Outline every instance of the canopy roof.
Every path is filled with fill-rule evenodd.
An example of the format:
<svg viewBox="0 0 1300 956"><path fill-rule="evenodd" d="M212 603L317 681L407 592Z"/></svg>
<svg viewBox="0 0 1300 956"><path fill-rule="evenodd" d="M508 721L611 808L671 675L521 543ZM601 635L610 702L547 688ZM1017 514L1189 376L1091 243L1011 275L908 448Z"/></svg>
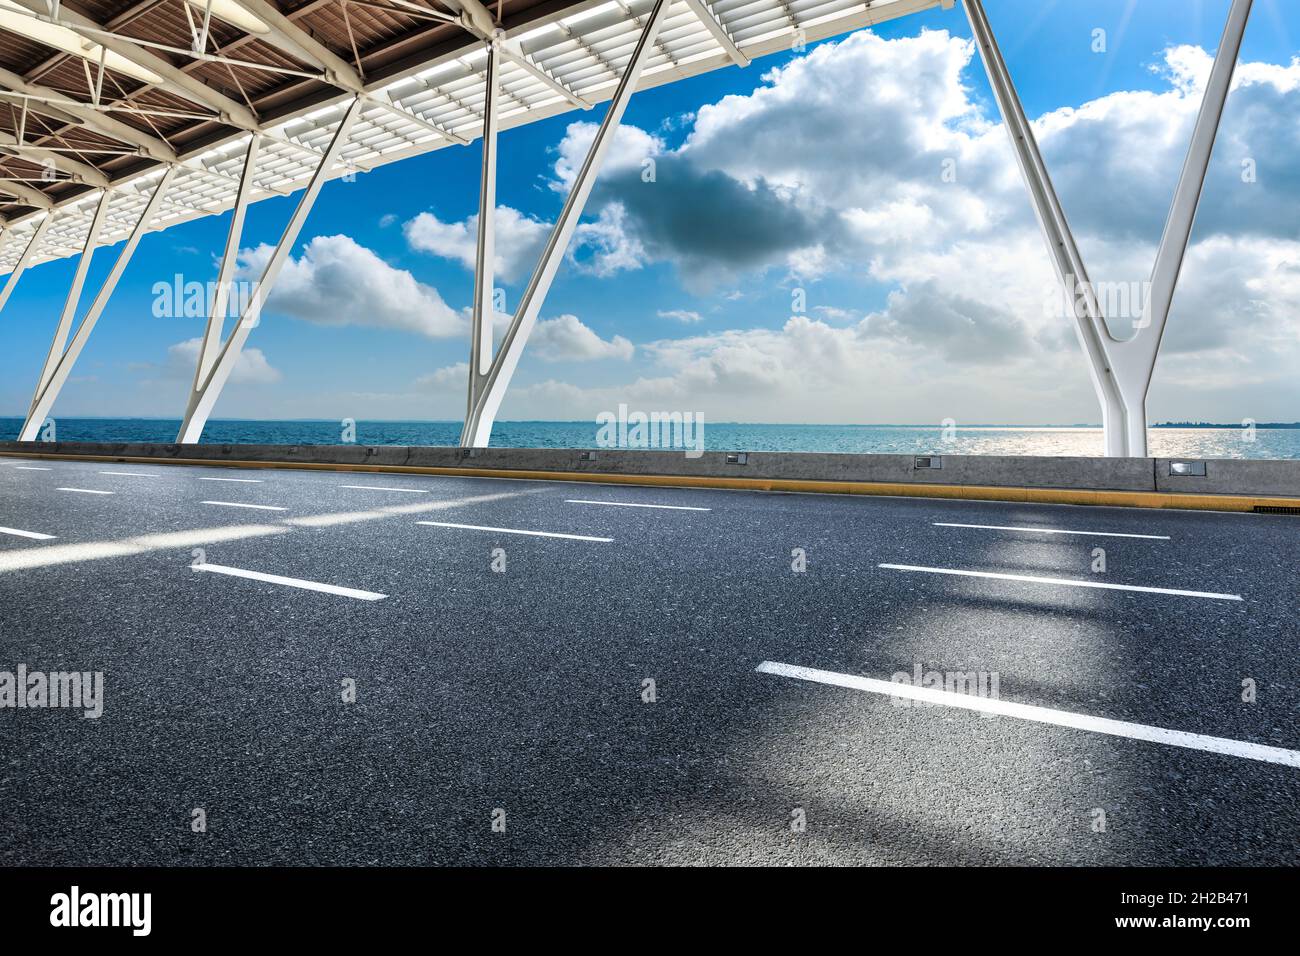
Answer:
<svg viewBox="0 0 1300 956"><path fill-rule="evenodd" d="M499 123L502 130L601 102L611 97L654 0L504 0L481 5L471 0L8 0L0 0L0 216L4 221L0 274L11 271L42 218L54 216L31 262L79 254L102 189L112 188L100 242L109 245L126 238L167 165L179 166L151 228L158 230L232 207L249 137L261 132L252 199L291 194L310 178L346 105L360 93L363 106L333 177L478 139L483 125L486 16L496 18L505 36ZM810 42L925 9L953 4L950 0L674 0L637 88L657 86L790 48L797 37Z"/></svg>

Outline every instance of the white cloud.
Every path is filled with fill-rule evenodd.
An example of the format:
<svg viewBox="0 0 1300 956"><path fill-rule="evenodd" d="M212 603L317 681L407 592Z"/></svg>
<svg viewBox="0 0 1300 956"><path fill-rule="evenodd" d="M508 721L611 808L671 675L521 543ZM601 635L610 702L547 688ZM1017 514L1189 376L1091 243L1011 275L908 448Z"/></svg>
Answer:
<svg viewBox="0 0 1300 956"><path fill-rule="evenodd" d="M697 323L702 321L702 315L697 311L681 309L674 309L672 310L661 310L656 314L661 318L666 318L685 323Z"/></svg>
<svg viewBox="0 0 1300 956"><path fill-rule="evenodd" d="M597 221L581 223L576 229L568 254L569 259L581 272L601 277L609 277L619 272L640 269L648 258L644 247L637 237L629 234L626 225L626 210L621 203L610 203L601 209Z"/></svg>
<svg viewBox="0 0 1300 956"><path fill-rule="evenodd" d="M264 311L281 313L324 326L360 326L397 329L436 338L463 335L466 327L460 315L445 303L435 288L422 284L407 271L394 268L369 249L342 235L314 237L306 246L300 258L289 257L269 295ZM265 243L253 250L241 250L239 277L255 281L273 250Z"/></svg>
<svg viewBox="0 0 1300 956"><path fill-rule="evenodd" d="M664 339L635 347L620 335L605 341L573 315L539 322L500 417L588 419L624 400L642 407L703 411L713 420L892 422L1073 422L1098 420L1099 412L1071 323L1045 307L1058 288L1006 135L988 102L962 83L980 68L972 43L937 30L891 41L863 31L769 71L756 91L707 104L686 120L687 138L673 150L655 133L622 126L572 247L573 261L590 275L609 276L656 263L674 265L688 288L712 284L756 310L770 307L775 278L832 279L835 283L807 283L808 309L775 328L743 328ZM1300 123L1300 60L1287 64L1244 63L1239 66L1156 374L1150 409L1153 418L1293 420L1300 398L1300 242L1294 210L1300 205ZM1210 56L1196 47L1177 47L1161 56L1157 90L1115 92L1038 117L1033 125L1095 282L1145 281L1193 125ZM426 212L405 224L411 245L473 268L474 222L444 223ZM520 249L543 242L549 225L502 206L498 248L500 272L522 278L533 263ZM623 381L575 384L547 378L528 362L600 359L630 360ZM462 404L466 365L457 362L420 378L417 409L443 401L456 414ZM549 184L558 194L568 188L594 131L593 124L573 123L560 144ZM659 317L692 323L700 317L684 309L666 309ZM656 181L642 182L642 160L656 159ZM1242 180L1243 159L1257 163L1257 182ZM866 104L846 114L845 102Z"/></svg>
<svg viewBox="0 0 1300 956"><path fill-rule="evenodd" d="M453 365L440 368L415 380L414 387L422 391L452 391L464 394L467 384L469 363L461 362Z"/></svg>
<svg viewBox="0 0 1300 956"><path fill-rule="evenodd" d="M551 229L550 224L522 213L508 206L497 206L495 221L495 273L500 282L513 282L526 278L534 267ZM404 224L403 231L408 243L412 249L455 261L472 271L476 264L478 218L477 213L460 222L444 222L431 212L422 212Z"/></svg>
<svg viewBox="0 0 1300 956"><path fill-rule="evenodd" d="M529 351L546 361L589 361L603 359L631 359L635 346L627 339L618 335L607 341L602 339L574 315L565 314L553 319L539 321L532 332L528 346Z"/></svg>
<svg viewBox="0 0 1300 956"><path fill-rule="evenodd" d="M666 150L663 139L633 125L621 124L616 130L599 172L600 177L608 177L635 170L639 178L645 160L655 158ZM554 166L555 180L551 187L557 191L567 193L571 188L578 170L585 160L598 128L597 124L580 121L569 124L558 148L558 158Z"/></svg>
<svg viewBox="0 0 1300 956"><path fill-rule="evenodd" d="M261 349L244 346L232 369L229 382L233 384L275 384L283 378L281 372L272 366ZM168 346L168 364L165 370L170 377L193 378L202 344L202 337L196 337Z"/></svg>
<svg viewBox="0 0 1300 956"><path fill-rule="evenodd" d="M1004 129L962 81L979 66L972 42L936 30L893 41L862 31L768 72L757 90L700 107L683 146L668 151L657 136L625 126L620 161L600 179L590 210L608 221L620 247L640 247L638 262L673 262L689 288L707 283L770 289L762 274L774 269L800 281L826 277L866 280L889 294L873 311L843 294L819 303L814 285L809 306L835 326L799 318L780 330L738 330L642 347L666 366L666 375L631 382L625 389L709 404L731 395L729 416L765 420L937 420L935 416L1013 421L1087 421L1100 417L1071 323L1045 306L1058 288ZM1294 211L1300 204L1300 173L1290 161L1300 150L1300 59L1285 65L1242 63L1237 74L1156 375L1151 411L1156 417L1293 418L1300 347L1296 279L1300 250ZM1035 130L1095 283L1141 282L1148 277L1162 225L1190 137L1211 57L1197 47L1166 50L1159 69L1169 86L1155 91L1119 91L1038 117ZM554 172L556 186L566 184L591 131L576 123L568 128ZM639 161L656 156L657 182L641 182ZM1112 324L1120 338L1131 332L1131 319L1117 315ZM870 104L855 120L844 113L845 101ZM1257 183L1241 177L1247 158L1257 164ZM1248 383L1272 383L1267 405Z"/></svg>

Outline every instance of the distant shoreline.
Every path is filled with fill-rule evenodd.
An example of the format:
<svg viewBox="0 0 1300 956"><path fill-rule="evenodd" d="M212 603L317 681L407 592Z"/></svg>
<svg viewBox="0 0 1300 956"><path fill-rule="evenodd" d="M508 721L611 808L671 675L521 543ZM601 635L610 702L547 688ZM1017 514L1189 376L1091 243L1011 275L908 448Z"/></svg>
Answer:
<svg viewBox="0 0 1300 956"><path fill-rule="evenodd" d="M1223 424L1199 422L1195 423L1189 422L1185 423L1160 423L1151 425L1150 428L1193 429L1234 429L1239 430L1247 426L1240 424ZM1295 429L1300 428L1300 423L1254 423L1253 427L1257 429Z"/></svg>
<svg viewBox="0 0 1300 956"><path fill-rule="evenodd" d="M889 429L942 429L944 424L818 423L784 423L717 421L706 424L745 427ZM957 431L992 430L1101 429L1101 424L1055 424L1015 425L988 423L974 423L955 426ZM277 418L212 418L211 423L241 424L246 423L336 423L340 419L328 418L307 419ZM1238 423L1186 422L1162 422L1149 425L1153 429L1203 429L1240 430L1246 426ZM113 416L67 415L62 417L69 420L139 422L179 422L180 418L157 416ZM460 425L460 420L426 419L358 419L359 422L400 425ZM591 425L589 420L502 420L497 421L499 425ZM1300 422L1254 422L1255 429L1300 429ZM23 415L0 415L0 420L23 421Z"/></svg>

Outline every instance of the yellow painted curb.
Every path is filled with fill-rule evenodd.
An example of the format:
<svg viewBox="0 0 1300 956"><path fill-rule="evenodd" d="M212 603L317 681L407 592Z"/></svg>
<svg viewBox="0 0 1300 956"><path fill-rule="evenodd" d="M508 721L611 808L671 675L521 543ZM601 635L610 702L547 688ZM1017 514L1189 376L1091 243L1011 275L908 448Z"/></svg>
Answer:
<svg viewBox="0 0 1300 956"><path fill-rule="evenodd" d="M624 474L345 463L219 460L138 456L105 456L1 451L0 457L30 459L211 466L218 467L413 474L456 477L500 478L667 487L724 489L774 492L909 497L1169 509L1250 512L1259 507L1300 509L1300 498L1068 489L789 479Z"/></svg>

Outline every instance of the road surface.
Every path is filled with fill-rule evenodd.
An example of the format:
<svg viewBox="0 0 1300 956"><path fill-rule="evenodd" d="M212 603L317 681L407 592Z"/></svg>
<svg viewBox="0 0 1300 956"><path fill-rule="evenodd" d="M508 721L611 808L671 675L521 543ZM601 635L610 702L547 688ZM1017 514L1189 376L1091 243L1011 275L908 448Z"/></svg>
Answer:
<svg viewBox="0 0 1300 956"><path fill-rule="evenodd" d="M0 708L0 864L1300 864L1300 521L1288 517L335 472L0 459L0 670L103 672L102 717L70 709ZM917 702L896 675L939 674Z"/></svg>

